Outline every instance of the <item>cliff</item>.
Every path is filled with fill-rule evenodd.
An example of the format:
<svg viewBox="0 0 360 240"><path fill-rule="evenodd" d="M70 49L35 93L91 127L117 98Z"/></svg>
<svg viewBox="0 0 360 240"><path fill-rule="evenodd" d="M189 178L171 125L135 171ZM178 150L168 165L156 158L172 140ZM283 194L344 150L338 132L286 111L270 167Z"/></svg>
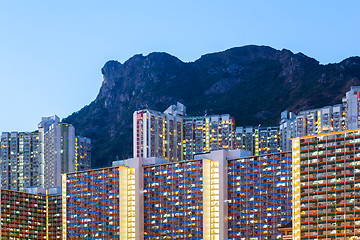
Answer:
<svg viewBox="0 0 360 240"><path fill-rule="evenodd" d="M101 70L104 78L99 94L94 101L77 112L63 120L74 125L78 134L91 138L93 142L93 167L109 166L113 160L132 157L132 115L135 110L146 108L163 111L170 105L178 101L186 105L188 115L216 114L229 113L235 118L237 126L252 125L277 125L279 120L281 111L287 109L296 113L301 110L340 103L341 99L352 85L360 85L360 57L352 57L335 64L322 65L316 60L301 53L295 54L288 50L284 49L280 51L266 46L250 46L233 48L225 51L203 55L200 59L193 62L186 63L166 53L152 53L146 56L136 55L122 64L117 61L108 61Z"/></svg>

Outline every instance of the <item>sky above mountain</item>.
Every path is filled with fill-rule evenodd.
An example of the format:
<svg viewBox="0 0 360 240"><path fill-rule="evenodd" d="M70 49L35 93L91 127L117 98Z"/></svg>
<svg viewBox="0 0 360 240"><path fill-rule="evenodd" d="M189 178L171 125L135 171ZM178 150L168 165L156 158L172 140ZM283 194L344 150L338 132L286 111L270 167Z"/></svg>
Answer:
<svg viewBox="0 0 360 240"><path fill-rule="evenodd" d="M358 12L360 1L296 1L237 1L167 1L163 0L147 1L49 1L27 1L0 1L0 94L2 101L2 108L0 122L0 131L30 131L35 129L42 116L57 114L62 118L90 103L97 95L103 79L100 70L107 60L115 59L123 62L135 54L141 53L145 55L155 51L167 52L184 61L192 61L207 53L221 51L232 47L252 44L269 46L279 49L285 48L295 52L301 52L318 60L323 64L337 62L351 56L360 56L358 24L360 20Z"/></svg>

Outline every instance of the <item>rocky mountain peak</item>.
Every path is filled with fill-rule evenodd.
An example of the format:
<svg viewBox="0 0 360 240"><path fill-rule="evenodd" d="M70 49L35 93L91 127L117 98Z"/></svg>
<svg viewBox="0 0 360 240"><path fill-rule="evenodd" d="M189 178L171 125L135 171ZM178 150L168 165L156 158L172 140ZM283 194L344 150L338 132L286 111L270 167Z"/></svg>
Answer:
<svg viewBox="0 0 360 240"><path fill-rule="evenodd" d="M162 111L176 102L183 102L189 115L212 114L220 114L227 113L234 117L238 126L261 124L265 126L277 125L280 117L280 112L287 109L296 113L300 110L336 104L341 102L341 98L351 86L360 84L360 57L349 58L337 64L322 65L316 60L301 53L294 53L285 49L280 51L270 47L250 45L242 47L236 47L220 52L203 55L200 59L193 62L186 63L167 53L157 52L146 55L139 54L132 57L122 64L116 60L108 61L101 70L104 78L100 91L95 101L64 120L74 125L78 133L93 140L93 158L95 167L108 166L113 159L131 157L132 147L132 115L135 110L146 108Z"/></svg>

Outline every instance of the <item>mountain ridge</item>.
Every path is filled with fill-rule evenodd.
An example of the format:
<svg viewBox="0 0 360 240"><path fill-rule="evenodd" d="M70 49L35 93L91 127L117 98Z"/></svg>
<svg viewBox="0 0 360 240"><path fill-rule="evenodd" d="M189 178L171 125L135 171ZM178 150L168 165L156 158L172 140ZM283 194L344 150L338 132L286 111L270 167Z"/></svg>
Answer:
<svg viewBox="0 0 360 240"><path fill-rule="evenodd" d="M108 61L101 70L104 78L98 95L95 100L88 105L63 120L74 125L78 134L91 138L93 142L93 167L109 166L112 160L132 157L132 115L135 110L149 108L163 112L168 106L179 101L186 105L188 115L217 114L229 113L235 118L237 126L250 125L277 125L280 117L280 112L287 109L296 113L302 110L340 103L341 99L352 85L360 85L360 58L355 56L344 59L339 63L321 64L316 59L309 57L302 53L294 53L287 49L277 50L271 47L265 46L248 45L241 47L236 47L219 52L205 54L195 61L185 63L176 57L164 52L155 52L147 55L137 54L122 63L115 60Z"/></svg>

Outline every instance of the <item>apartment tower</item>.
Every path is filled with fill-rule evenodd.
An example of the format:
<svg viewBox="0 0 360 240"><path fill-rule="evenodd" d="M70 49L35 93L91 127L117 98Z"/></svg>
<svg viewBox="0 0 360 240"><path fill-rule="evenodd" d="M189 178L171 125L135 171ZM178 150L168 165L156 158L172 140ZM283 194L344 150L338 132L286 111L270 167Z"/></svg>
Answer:
<svg viewBox="0 0 360 240"><path fill-rule="evenodd" d="M292 184L291 152L284 152L280 153L270 154L256 156L237 158L231 158L227 160L227 164L228 188L227 192L228 210L228 239L234 240L237 239L251 239L256 240L269 239L282 239L282 233L277 230L291 221L292 213L292 207L291 203L292 197Z"/></svg>
<svg viewBox="0 0 360 240"><path fill-rule="evenodd" d="M330 133L300 137L293 140L293 240L308 239L357 239L360 235L360 190L360 130L356 129Z"/></svg>
<svg viewBox="0 0 360 240"><path fill-rule="evenodd" d="M82 171L91 169L91 141L89 138L78 136L76 136L75 141L75 171Z"/></svg>
<svg viewBox="0 0 360 240"><path fill-rule="evenodd" d="M42 161L44 183L44 187L61 187L61 174L75 171L75 128L70 124L65 123L61 123L59 117L55 115L50 117L43 117L41 122L38 124L40 135L40 139L43 144L41 146L41 154L40 154Z"/></svg>
<svg viewBox="0 0 360 240"><path fill-rule="evenodd" d="M355 129L360 128L360 86L352 86L350 90L346 94L346 95L343 99L343 104L345 115L345 128L348 129Z"/></svg>
<svg viewBox="0 0 360 240"><path fill-rule="evenodd" d="M228 114L221 115L214 115L206 116L188 117L184 118L184 159L188 160L193 159L194 154L201 154L213 151L221 150L226 149L231 150L235 149L235 122L233 118Z"/></svg>
<svg viewBox="0 0 360 240"><path fill-rule="evenodd" d="M292 144L291 139L296 137L296 131L295 127L296 121L296 115L293 113L286 110L281 113L281 119L279 125L279 129L280 135L279 137L280 141L279 146L281 151L283 152L292 150Z"/></svg>
<svg viewBox="0 0 360 240"><path fill-rule="evenodd" d="M133 115L133 156L138 158L141 157L145 158L152 157L163 157L171 162L175 161L179 161L183 159L183 117L186 111L185 106L178 102L177 105L172 105L163 113L147 109L143 110L135 111Z"/></svg>
<svg viewBox="0 0 360 240"><path fill-rule="evenodd" d="M23 191L30 186L40 187L43 183L41 177L40 144L39 132L35 131L30 133L24 132L3 132L1 136L0 166L1 172L1 188L6 189Z"/></svg>
<svg viewBox="0 0 360 240"><path fill-rule="evenodd" d="M340 104L337 105L324 107L319 109L315 109L303 111L299 112L296 118L296 128L295 132L297 137L304 136L333 132L340 131L346 129L345 120L345 108Z"/></svg>
<svg viewBox="0 0 360 240"><path fill-rule="evenodd" d="M280 136L279 127L269 127L251 126L246 127L236 127L235 134L235 149L241 149L249 151L254 155L261 155L266 154L275 153L280 151Z"/></svg>

